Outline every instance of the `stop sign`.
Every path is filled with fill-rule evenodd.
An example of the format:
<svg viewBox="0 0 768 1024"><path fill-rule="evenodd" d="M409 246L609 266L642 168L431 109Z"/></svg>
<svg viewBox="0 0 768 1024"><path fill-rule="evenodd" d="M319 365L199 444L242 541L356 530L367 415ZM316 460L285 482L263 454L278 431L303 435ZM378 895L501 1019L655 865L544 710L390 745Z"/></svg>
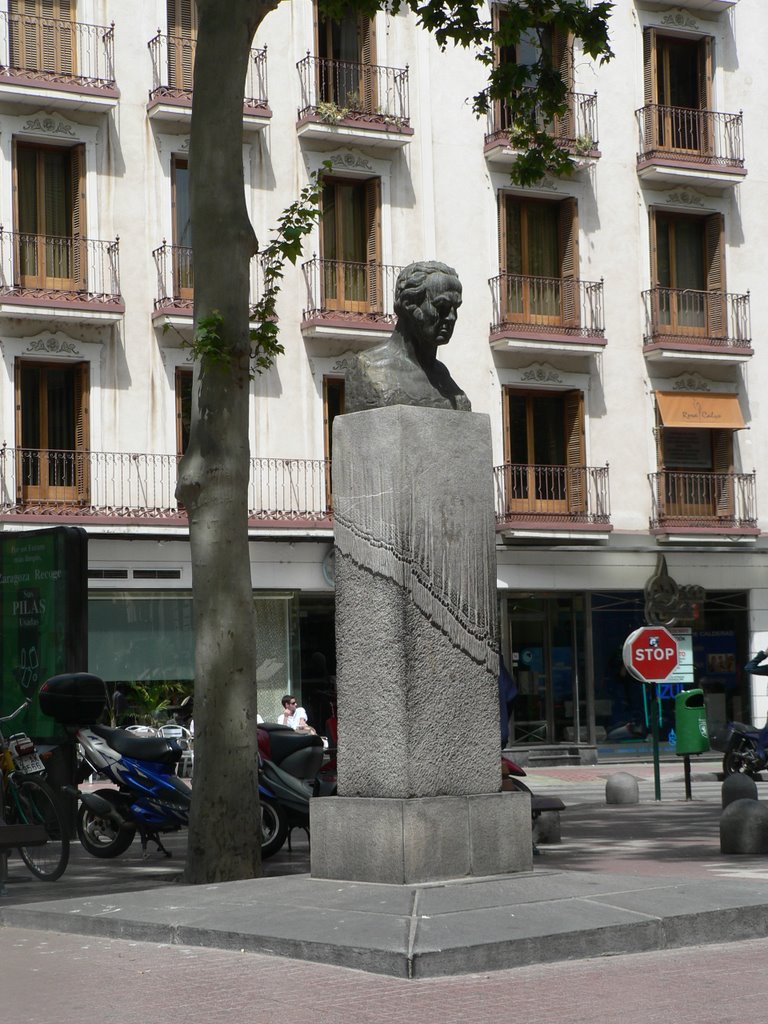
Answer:
<svg viewBox="0 0 768 1024"><path fill-rule="evenodd" d="M678 668L679 654L677 641L665 627L642 627L629 635L624 643L623 656L624 665L634 677L644 682L663 682Z"/></svg>

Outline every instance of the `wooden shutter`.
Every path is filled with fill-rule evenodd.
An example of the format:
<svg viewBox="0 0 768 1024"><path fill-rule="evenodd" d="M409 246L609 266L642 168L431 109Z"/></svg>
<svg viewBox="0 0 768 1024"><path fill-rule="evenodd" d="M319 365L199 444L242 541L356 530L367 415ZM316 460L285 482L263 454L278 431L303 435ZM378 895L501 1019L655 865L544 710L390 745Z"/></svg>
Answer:
<svg viewBox="0 0 768 1024"><path fill-rule="evenodd" d="M375 313L383 313L382 275L381 258L381 184L379 178L371 178L364 183L365 193L364 197L367 235L366 242L366 258L367 296L369 311Z"/></svg>
<svg viewBox="0 0 768 1024"><path fill-rule="evenodd" d="M643 118L644 152L652 151L658 146L657 131L658 120L654 106L658 101L657 60L657 31L652 28L647 28L644 32L643 39L644 99Z"/></svg>
<svg viewBox="0 0 768 1024"><path fill-rule="evenodd" d="M735 515L733 460L733 430L712 430L713 470L715 474L715 515L720 518L731 518Z"/></svg>
<svg viewBox="0 0 768 1024"><path fill-rule="evenodd" d="M502 276L507 273L507 209L508 193L500 190L497 195L498 233L498 260L499 272Z"/></svg>
<svg viewBox="0 0 768 1024"><path fill-rule="evenodd" d="M564 416L566 436L566 453L568 508L569 514L587 512L587 490L584 421L583 392L577 390L566 393L564 397Z"/></svg>
<svg viewBox="0 0 768 1024"><path fill-rule="evenodd" d="M376 63L376 42L375 19L359 16L357 26L360 64L362 65L360 79L361 102L362 110L367 113L375 113L378 105L378 86L375 67Z"/></svg>
<svg viewBox="0 0 768 1024"><path fill-rule="evenodd" d="M197 12L195 0L168 0L167 7L168 35L168 61L169 85L178 89L191 90L193 86L194 56L197 33Z"/></svg>
<svg viewBox="0 0 768 1024"><path fill-rule="evenodd" d="M16 498L19 502L23 500L23 489L24 471L23 450L24 440L22 430L22 361L15 358L14 366L15 412L16 477Z"/></svg>
<svg viewBox="0 0 768 1024"><path fill-rule="evenodd" d="M554 127L554 135L562 141L575 140L573 104L573 36L566 33L555 26L552 35L552 60L553 68L559 71L562 80L567 92L567 102L568 108L565 114L555 119Z"/></svg>
<svg viewBox="0 0 768 1024"><path fill-rule="evenodd" d="M88 284L88 268L86 234L86 186L85 163L85 144L79 144L71 149L71 173L72 253L72 276L76 289L87 290Z"/></svg>
<svg viewBox="0 0 768 1024"><path fill-rule="evenodd" d="M75 435L76 491L78 500L84 502L88 501L89 491L89 456L90 436L89 413L89 363L79 363L75 368L74 383Z"/></svg>
<svg viewBox="0 0 768 1024"><path fill-rule="evenodd" d="M698 93L699 107L703 113L700 116L700 130L697 142L702 154L712 156L715 150L715 127L713 117L712 83L713 79L713 49L714 39L708 36L700 39L698 55L699 73Z"/></svg>
<svg viewBox="0 0 768 1024"><path fill-rule="evenodd" d="M727 320L724 253L724 222L722 214L710 214L706 219L705 230L705 261L707 280L707 332L710 337L723 338L727 336Z"/></svg>
<svg viewBox="0 0 768 1024"><path fill-rule="evenodd" d="M577 201L572 196L561 201L558 206L558 237L562 299L561 303L563 327L578 327L580 323L578 233Z"/></svg>

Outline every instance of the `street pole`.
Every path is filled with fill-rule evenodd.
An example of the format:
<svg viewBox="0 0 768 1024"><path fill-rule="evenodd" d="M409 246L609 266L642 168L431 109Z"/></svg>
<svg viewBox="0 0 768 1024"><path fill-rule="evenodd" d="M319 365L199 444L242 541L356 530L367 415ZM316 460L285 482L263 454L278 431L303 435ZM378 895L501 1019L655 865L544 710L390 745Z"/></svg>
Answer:
<svg viewBox="0 0 768 1024"><path fill-rule="evenodd" d="M661 797L660 760L658 710L659 712L658 683L654 682L651 685L651 727L653 754L654 782L655 801L660 801Z"/></svg>

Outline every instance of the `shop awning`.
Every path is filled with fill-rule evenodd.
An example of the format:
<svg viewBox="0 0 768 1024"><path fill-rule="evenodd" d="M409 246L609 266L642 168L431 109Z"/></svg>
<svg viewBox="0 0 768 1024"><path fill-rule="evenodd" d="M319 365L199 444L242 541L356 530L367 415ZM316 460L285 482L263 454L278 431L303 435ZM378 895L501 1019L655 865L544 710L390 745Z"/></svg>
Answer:
<svg viewBox="0 0 768 1024"><path fill-rule="evenodd" d="M733 429L741 429L746 426L739 406L738 396L734 394L718 394L689 392L683 393L656 391L656 398L662 422L665 427L686 428Z"/></svg>

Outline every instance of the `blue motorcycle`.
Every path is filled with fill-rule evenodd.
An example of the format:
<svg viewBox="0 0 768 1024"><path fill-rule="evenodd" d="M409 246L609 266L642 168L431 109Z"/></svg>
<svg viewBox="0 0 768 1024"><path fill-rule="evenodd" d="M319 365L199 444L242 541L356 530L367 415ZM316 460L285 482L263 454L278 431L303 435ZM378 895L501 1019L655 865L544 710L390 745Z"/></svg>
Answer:
<svg viewBox="0 0 768 1024"><path fill-rule="evenodd" d="M97 774L113 785L96 791L68 790L81 801L77 818L78 835L84 849L97 858L115 858L130 847L138 831L144 855L149 841L170 857L160 838L160 834L177 831L188 826L191 801L191 786L175 773L184 749L179 739L158 736L142 737L123 729L93 724L103 712L107 699L103 680L86 672L53 677L42 685L39 693L40 709L66 727L78 744L82 755L80 781L92 774ZM262 858L270 857L281 848L291 827L307 827L309 822L309 798L313 795L309 786L259 757L259 787L262 822Z"/></svg>

